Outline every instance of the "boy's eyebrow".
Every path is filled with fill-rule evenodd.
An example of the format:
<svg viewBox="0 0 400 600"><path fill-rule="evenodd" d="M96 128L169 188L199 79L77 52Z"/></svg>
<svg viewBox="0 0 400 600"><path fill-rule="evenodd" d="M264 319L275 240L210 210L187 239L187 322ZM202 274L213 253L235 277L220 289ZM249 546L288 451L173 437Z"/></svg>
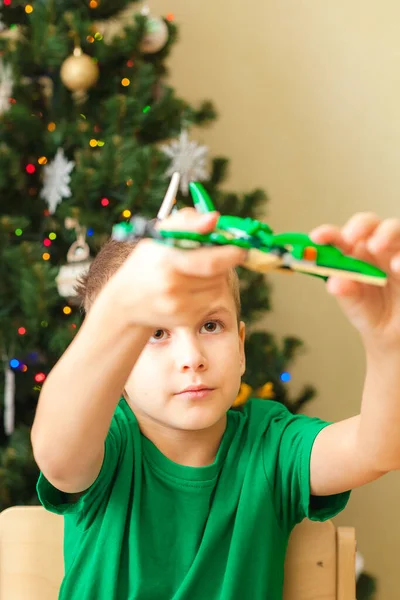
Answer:
<svg viewBox="0 0 400 600"><path fill-rule="evenodd" d="M206 319L221 313L225 313L225 314L229 315L232 313L224 306L217 306L206 313L203 317L205 319Z"/></svg>

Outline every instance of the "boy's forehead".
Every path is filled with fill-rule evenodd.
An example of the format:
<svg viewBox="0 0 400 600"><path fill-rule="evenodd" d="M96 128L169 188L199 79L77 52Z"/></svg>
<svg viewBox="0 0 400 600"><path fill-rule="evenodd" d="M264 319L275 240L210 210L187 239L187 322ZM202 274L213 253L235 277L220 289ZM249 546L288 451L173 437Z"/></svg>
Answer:
<svg viewBox="0 0 400 600"><path fill-rule="evenodd" d="M215 315L224 314L228 315L232 315L234 312L234 308L233 306L229 306L228 303L226 305L222 304L220 304L213 306L209 307L203 316L206 318Z"/></svg>
<svg viewBox="0 0 400 600"><path fill-rule="evenodd" d="M236 309L234 299L232 294L227 284L225 289L217 295L214 300L207 308L203 316L207 317L216 314L223 314L236 315Z"/></svg>

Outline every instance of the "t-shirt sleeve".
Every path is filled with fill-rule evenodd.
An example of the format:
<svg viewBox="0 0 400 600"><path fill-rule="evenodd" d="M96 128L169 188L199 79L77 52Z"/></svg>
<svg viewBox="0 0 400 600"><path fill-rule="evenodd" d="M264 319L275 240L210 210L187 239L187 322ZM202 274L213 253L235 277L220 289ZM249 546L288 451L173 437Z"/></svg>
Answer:
<svg viewBox="0 0 400 600"><path fill-rule="evenodd" d="M316 521L324 521L333 517L344 509L350 496L350 491L328 496L312 496L310 488L310 463L313 444L320 431L331 423L304 415L294 415L283 405L276 403L275 413L269 425L265 438L264 449L264 463L267 476L273 493L276 512L281 523L285 529L289 531L306 517Z"/></svg>
<svg viewBox="0 0 400 600"><path fill-rule="evenodd" d="M110 492L114 476L117 469L119 460L124 444L124 429L117 421L114 416L105 442L103 463L100 472L95 481L87 490L80 494L75 495L66 493L59 490L50 483L41 472L37 484L37 492L39 500L45 509L60 515L75 515L79 520L89 513L94 514Z"/></svg>

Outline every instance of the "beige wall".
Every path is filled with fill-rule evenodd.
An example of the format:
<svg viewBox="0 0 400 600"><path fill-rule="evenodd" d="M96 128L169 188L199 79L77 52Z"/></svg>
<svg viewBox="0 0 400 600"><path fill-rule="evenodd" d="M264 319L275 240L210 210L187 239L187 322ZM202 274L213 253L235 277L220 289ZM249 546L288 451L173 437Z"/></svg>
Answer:
<svg viewBox="0 0 400 600"><path fill-rule="evenodd" d="M215 0L211 2L196 0L151 0L152 14L174 13L180 28L181 39L170 59L171 81L181 95L193 103L205 98L213 99L220 113L220 120L207 131L196 132L197 139L208 144L213 154L222 154L231 157L231 174L226 186L236 190L246 190L259 186L268 190L271 199L267 218L275 230L307 230L323 222L343 223L355 211L372 210L384 216L399 216L400 174L400 2L389 0L383 3L351 0L247 0ZM304 276L274 275L274 310L268 318L268 326L279 334L297 334L307 342L308 353L298 361L293 373L293 389L305 382L313 382L319 390L319 398L308 410L326 419L342 419L357 413L362 389L364 362L362 349L356 334L346 322L334 300L327 295L321 282ZM354 493L350 505L337 521L356 526L359 545L369 569L378 575L380 588L379 600L394 600L400 598L399 561L400 555L400 525L398 521L398 506L400 495L400 475L395 473Z"/></svg>

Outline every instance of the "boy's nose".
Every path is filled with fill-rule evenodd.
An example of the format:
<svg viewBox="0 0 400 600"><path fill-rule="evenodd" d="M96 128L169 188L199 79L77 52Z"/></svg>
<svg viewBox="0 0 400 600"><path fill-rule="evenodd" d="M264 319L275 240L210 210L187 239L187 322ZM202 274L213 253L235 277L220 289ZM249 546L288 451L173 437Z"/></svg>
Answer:
<svg viewBox="0 0 400 600"><path fill-rule="evenodd" d="M207 369L207 360L203 353L199 344L189 342L181 344L176 357L177 365L180 371L202 371Z"/></svg>
<svg viewBox="0 0 400 600"><path fill-rule="evenodd" d="M188 359L181 364L180 370L185 371L202 371L206 369L205 362L200 360L198 360Z"/></svg>

